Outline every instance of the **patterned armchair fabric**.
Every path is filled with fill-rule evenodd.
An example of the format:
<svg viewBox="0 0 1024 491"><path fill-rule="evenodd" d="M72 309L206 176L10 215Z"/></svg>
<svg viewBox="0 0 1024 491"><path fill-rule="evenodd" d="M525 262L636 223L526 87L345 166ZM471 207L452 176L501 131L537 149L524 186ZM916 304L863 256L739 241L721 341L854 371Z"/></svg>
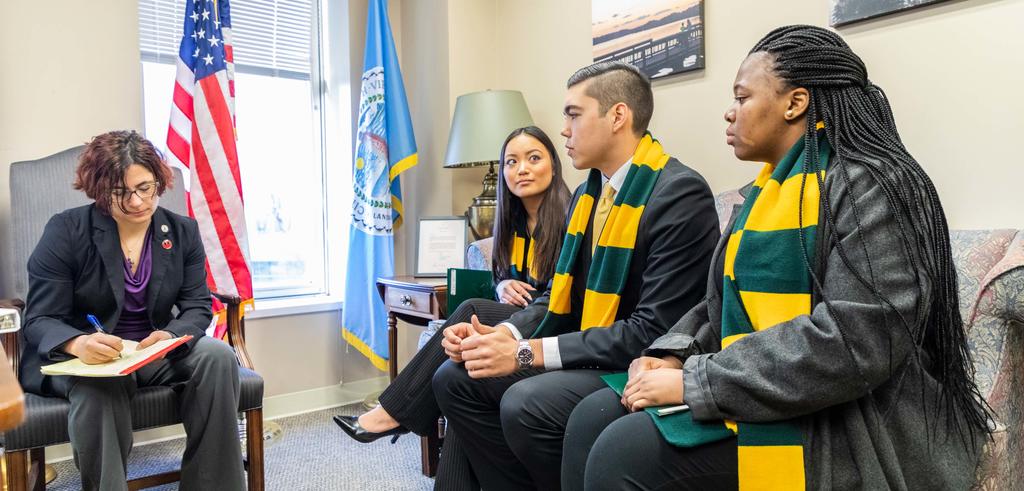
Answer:
<svg viewBox="0 0 1024 491"><path fill-rule="evenodd" d="M491 260L493 244L493 238L490 237L472 242L467 249L466 266L468 269L481 270L491 270L492 264Z"/></svg>
<svg viewBox="0 0 1024 491"><path fill-rule="evenodd" d="M1021 417L1024 409L1024 336L1024 232L1016 230L981 230L977 231L952 231L951 243L958 274L962 312L968 333L968 340L976 371L975 376L981 392L994 411L995 418L993 439L985 447L978 471L975 488L984 490L1013 489L1024 481L1024 422Z"/></svg>

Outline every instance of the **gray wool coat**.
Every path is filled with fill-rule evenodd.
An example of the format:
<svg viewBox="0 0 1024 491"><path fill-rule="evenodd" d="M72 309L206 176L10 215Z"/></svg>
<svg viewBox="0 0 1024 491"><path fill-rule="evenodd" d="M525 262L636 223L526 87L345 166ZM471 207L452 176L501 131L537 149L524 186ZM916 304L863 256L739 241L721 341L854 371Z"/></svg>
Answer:
<svg viewBox="0 0 1024 491"><path fill-rule="evenodd" d="M802 429L807 489L880 489L963 490L971 486L984 436L976 434L973 450L968 438L946 430L945 412L936 413L935 398L940 385L921 366L929 363L923 354L921 364L913 360L914 343L895 311L882 304L846 267L830 237L838 240L854 268L873 281L884 297L890 300L913 329L926 320L921 316L929 304L927 279L912 267L907 249L882 190L861 165L849 164L849 180L838 169L828 173L825 183L836 227L827 229L824 217L819 218L818 247L815 266L823 288L813 290L812 313L743 338L721 351L722 263L728 233L724 233L715 253L705 298L644 352L649 356L675 355L684 361L684 398L697 420L730 419L743 422L767 422L796 418ZM822 296L830 300L836 320L827 312Z"/></svg>

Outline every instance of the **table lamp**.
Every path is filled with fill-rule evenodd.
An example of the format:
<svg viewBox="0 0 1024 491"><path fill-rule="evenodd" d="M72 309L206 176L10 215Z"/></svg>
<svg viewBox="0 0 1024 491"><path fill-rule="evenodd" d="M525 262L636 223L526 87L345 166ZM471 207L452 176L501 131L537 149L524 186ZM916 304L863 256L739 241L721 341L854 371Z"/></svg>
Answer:
<svg viewBox="0 0 1024 491"><path fill-rule="evenodd" d="M489 165L489 170L483 180L483 190L472 202L466 212L472 232L477 240L491 236L495 213L497 177L494 168L500 157L501 147L511 130L534 124L521 92L510 90L486 90L462 95L457 98L444 163L444 168L457 168Z"/></svg>

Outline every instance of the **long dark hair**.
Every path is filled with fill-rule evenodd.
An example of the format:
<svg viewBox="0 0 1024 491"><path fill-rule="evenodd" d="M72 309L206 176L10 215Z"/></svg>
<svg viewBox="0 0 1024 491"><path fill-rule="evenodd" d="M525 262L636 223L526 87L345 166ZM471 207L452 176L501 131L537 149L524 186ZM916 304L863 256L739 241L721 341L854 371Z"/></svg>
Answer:
<svg viewBox="0 0 1024 491"><path fill-rule="evenodd" d="M804 172L814 172L824 190L819 172L826 163L819 162L816 123L823 120L827 137L836 154L830 166L848 180L850 163L863 166L885 194L888 205L893 212L913 268L926 278L929 290L922 297L931 299L918 324L912 327L902 315L897 316L917 346L913 358L941 384L936 409L946 408L947 426L954 425L961 438L965 437L957 412L963 415L971 435L988 432L989 411L972 377L973 369L960 310L956 271L952 260L947 221L933 183L901 141L889 103L882 89L869 80L864 63L837 34L819 27L798 25L779 28L771 32L755 45L750 53L766 52L771 58L771 70L790 88L805 87L810 94L804 143L808 151ZM843 246L836 240L837 253L859 281L873 292L879 303L898 313L893 305L869 279L852 267ZM835 227L827 192L821 192L820 200L828 226ZM810 265L805 252L805 260L817 288L821 291L819 279ZM861 227L856 202L852 202L858 231ZM922 351L928 356L928 363L922 362Z"/></svg>
<svg viewBox="0 0 1024 491"><path fill-rule="evenodd" d="M501 147L501 157L502 175L498 177L497 198L497 205L493 230L494 241L492 259L492 268L496 281L508 279L511 261L512 239L518 226L525 230L528 216L521 200L510 191L505 180L503 171L507 146L512 139L525 134L541 142L549 154L552 167L552 182L543 195L533 236L536 238L534 264L526 266L530 269L530 275L545 284L553 276L560 248L564 239L566 216L571 194L564 180L560 160L553 143L544 131L534 125L512 130Z"/></svg>

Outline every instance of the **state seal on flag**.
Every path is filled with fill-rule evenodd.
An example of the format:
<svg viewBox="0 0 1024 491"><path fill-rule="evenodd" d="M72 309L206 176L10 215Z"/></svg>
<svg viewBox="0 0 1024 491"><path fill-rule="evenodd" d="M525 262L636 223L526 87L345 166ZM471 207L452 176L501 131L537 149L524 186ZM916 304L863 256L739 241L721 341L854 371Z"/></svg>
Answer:
<svg viewBox="0 0 1024 491"><path fill-rule="evenodd" d="M356 159L354 173L354 197L352 217L353 225L367 234L380 235L391 235L393 230L388 153L384 101L384 74L381 65L365 71L362 77L356 147Z"/></svg>

